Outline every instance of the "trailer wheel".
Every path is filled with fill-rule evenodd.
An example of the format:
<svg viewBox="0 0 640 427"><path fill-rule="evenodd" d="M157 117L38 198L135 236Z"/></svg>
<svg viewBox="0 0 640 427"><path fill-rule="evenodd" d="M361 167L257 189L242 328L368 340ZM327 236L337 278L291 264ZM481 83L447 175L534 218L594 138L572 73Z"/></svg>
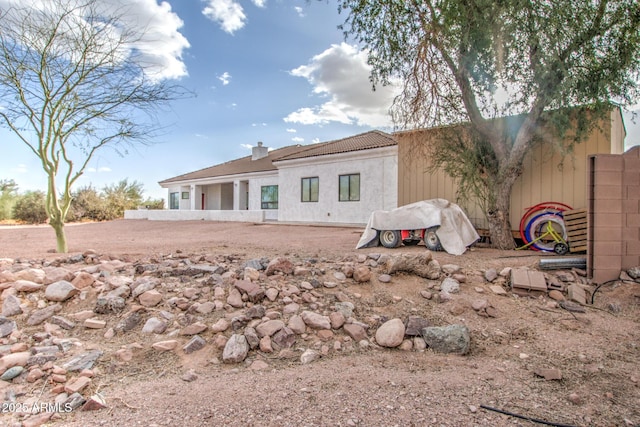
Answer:
<svg viewBox="0 0 640 427"><path fill-rule="evenodd" d="M396 230L381 230L379 237L380 242L384 247L389 248L395 248L399 246L401 241L401 235L400 231Z"/></svg>
<svg viewBox="0 0 640 427"><path fill-rule="evenodd" d="M569 251L569 246L565 243L559 242L554 245L554 252L559 255L566 255Z"/></svg>
<svg viewBox="0 0 640 427"><path fill-rule="evenodd" d="M425 230L424 239L424 243L426 248L432 251L442 251L443 249L439 238L436 233L436 230L440 227L432 227Z"/></svg>

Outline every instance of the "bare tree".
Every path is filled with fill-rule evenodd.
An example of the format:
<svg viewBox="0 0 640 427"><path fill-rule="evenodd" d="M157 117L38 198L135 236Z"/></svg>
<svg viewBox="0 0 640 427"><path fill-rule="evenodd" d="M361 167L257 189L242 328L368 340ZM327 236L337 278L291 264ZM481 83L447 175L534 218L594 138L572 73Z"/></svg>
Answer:
<svg viewBox="0 0 640 427"><path fill-rule="evenodd" d="M436 166L444 168L482 199L493 243L500 248L514 248L509 215L511 188L522 172L523 160L536 143L555 144L566 139L571 142L562 149L569 151L592 131L599 118L610 112L613 102L627 106L637 100L640 69L640 3L636 0L552 0L546 1L510 0L341 0L339 8L348 14L344 27L346 36L353 36L368 51L374 85L400 81L403 90L391 109L397 127L406 128L441 126L428 154ZM463 137L445 125L465 123ZM515 116L509 120L497 119L508 115Z"/></svg>
<svg viewBox="0 0 640 427"><path fill-rule="evenodd" d="M0 12L0 122L11 130L40 160L48 180L46 207L49 223L55 231L58 252L68 252L64 223L72 201L71 187L85 171L90 161L97 151L107 147L124 152L123 147L134 142L148 143L157 130L154 112L170 101L186 95L179 86L170 84L160 78L152 64L143 62L139 42L149 29L142 22L135 28L125 24L128 10L95 0L50 0L9 8Z"/></svg>

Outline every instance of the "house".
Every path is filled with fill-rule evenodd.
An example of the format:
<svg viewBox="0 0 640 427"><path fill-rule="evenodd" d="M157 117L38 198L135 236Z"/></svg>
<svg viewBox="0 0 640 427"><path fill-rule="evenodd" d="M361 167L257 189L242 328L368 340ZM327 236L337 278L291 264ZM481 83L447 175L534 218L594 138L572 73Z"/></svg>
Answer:
<svg viewBox="0 0 640 427"><path fill-rule="evenodd" d="M373 210L393 210L397 205L397 143L392 135L376 130L337 140L309 145L294 145L271 150L259 142L248 156L158 182L168 193L168 211L127 211L125 217L129 219L192 220L198 219L258 222L267 221L340 223L365 224Z"/></svg>
<svg viewBox="0 0 640 427"><path fill-rule="evenodd" d="M486 230L488 225L484 214L474 200L458 200L456 182L442 171L429 172L429 159L416 153L415 146L428 144L431 133L438 132L438 128L398 132L392 135L376 130L338 140L309 145L294 145L272 150L259 143L252 151L252 155L161 181L160 185L168 190L169 209L162 211L126 211L125 218L188 220L198 219L259 222L263 221L366 224L372 211L389 210L421 200L440 198L458 202L477 229ZM591 154L622 154L626 133L620 108L612 108L609 116L601 120L587 140L575 146L573 153L563 159L549 144L536 146L525 158L522 176L516 182L512 190L510 219L516 236L519 221L527 208L543 202L561 202L576 209L588 207L587 162Z"/></svg>
<svg viewBox="0 0 640 427"><path fill-rule="evenodd" d="M373 131L336 141L312 146L297 152L281 156L274 160L279 176L280 198L282 206L278 213L278 221L346 223L366 224L373 210L389 210L397 207L397 144L394 137L381 131Z"/></svg>

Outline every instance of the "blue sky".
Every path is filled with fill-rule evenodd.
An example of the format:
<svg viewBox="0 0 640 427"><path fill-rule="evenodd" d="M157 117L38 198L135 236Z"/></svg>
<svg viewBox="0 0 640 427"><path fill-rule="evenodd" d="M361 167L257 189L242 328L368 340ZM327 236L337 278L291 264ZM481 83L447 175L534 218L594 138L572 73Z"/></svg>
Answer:
<svg viewBox="0 0 640 427"><path fill-rule="evenodd" d="M158 185L158 181L250 154L250 147L260 141L272 148L332 140L374 129L391 130L387 114L393 95L390 87L371 91L365 54L345 40L338 26L346 17L338 13L335 1L277 0L169 0L160 3L156 0L129 0L139 14L146 17L163 29L163 40L153 40L155 60L168 66L165 71L167 77L175 78L180 85L195 93L196 97L177 101L158 115L165 129L152 145L130 147L124 158L109 148L99 152L75 187L91 184L98 189L126 178L142 182L146 196L166 198L166 191ZM46 189L46 178L37 157L12 135L1 128L0 179L15 179L20 191ZM640 143L640 126L627 120L627 145ZM0 5L11 3L17 0L0 0Z"/></svg>

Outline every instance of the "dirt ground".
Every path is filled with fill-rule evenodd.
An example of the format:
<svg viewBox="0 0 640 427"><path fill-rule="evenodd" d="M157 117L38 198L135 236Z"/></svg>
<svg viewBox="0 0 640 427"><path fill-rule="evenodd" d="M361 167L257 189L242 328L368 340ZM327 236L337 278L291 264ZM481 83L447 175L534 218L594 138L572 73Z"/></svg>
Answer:
<svg viewBox="0 0 640 427"><path fill-rule="evenodd" d="M344 293L357 296L359 314L392 317L424 316L436 326L464 324L471 330L471 350L466 356L438 354L430 350L408 351L371 347L331 352L314 363L302 365L299 360L264 356L268 369L250 369L251 360L235 365L222 364L211 349L188 356L150 351L140 336L141 349L129 363L104 366L94 388L105 396L107 409L58 415L48 421L54 425L81 426L141 425L151 426L511 426L555 425L560 426L640 426L640 283L616 282L600 287L586 313L574 313L555 307L548 297L531 298L493 295L482 273L490 268L536 267L542 255L529 251L501 251L479 246L458 257L437 251L433 256L441 265L458 264L468 278L451 302L440 303L423 298L419 292L434 286L425 279L399 273L388 284L378 281L376 272L370 284L345 284ZM124 220L66 226L70 255L90 250L130 260L169 254L232 255L241 259L283 256L298 259L312 258L326 265L366 254L391 254L425 251L424 247L354 249L362 230L357 228L295 225ZM55 238L51 227L0 227L0 258L55 260ZM495 318L480 316L470 307L475 300L485 298L498 311ZM93 334L94 342L87 344L113 351L132 343L105 339ZM549 381L535 373L548 368L559 369L563 378ZM189 383L182 378L187 371L198 377Z"/></svg>

